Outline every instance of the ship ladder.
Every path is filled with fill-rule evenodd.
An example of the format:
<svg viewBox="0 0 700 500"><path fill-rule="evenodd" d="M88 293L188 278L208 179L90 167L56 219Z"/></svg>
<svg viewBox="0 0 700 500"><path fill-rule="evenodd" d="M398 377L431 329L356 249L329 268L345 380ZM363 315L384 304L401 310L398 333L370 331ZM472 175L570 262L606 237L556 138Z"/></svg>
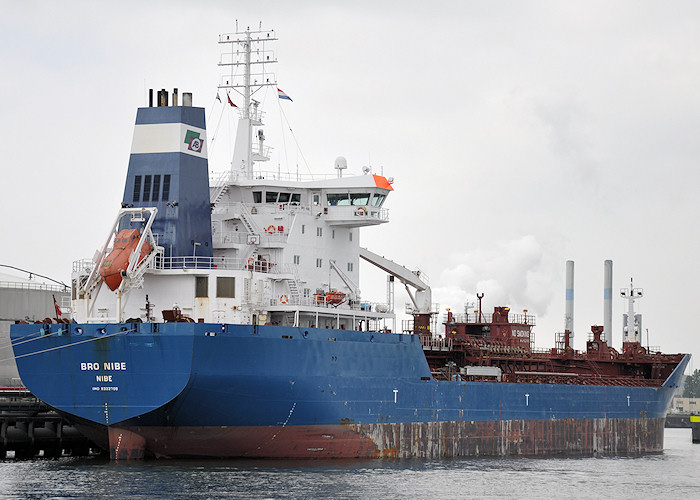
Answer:
<svg viewBox="0 0 700 500"><path fill-rule="evenodd" d="M247 209L247 207L242 203L240 203L240 219L243 224L250 234L260 234L261 232L260 230L252 219L252 216Z"/></svg>
<svg viewBox="0 0 700 500"><path fill-rule="evenodd" d="M288 279L287 282L290 294L290 298L289 302L296 305L300 304L300 295L298 283L296 279Z"/></svg>

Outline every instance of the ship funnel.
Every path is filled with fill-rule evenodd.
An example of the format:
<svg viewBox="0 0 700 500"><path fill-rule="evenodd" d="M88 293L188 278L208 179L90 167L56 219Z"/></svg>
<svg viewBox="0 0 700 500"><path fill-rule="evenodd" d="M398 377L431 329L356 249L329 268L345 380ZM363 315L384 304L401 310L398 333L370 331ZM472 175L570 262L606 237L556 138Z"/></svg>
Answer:
<svg viewBox="0 0 700 500"><path fill-rule="evenodd" d="M158 213L152 227L153 232L159 235L158 245L164 247L165 257L180 258L175 261L184 264L183 256L194 259L212 257L211 213L208 168L205 116L204 108L185 106L168 106L167 90L159 90L158 95L158 107L138 108L122 204L131 207L157 207ZM132 228L132 221L122 223L119 229L140 228L137 220ZM182 100L187 103L186 92Z"/></svg>
<svg viewBox="0 0 700 500"><path fill-rule="evenodd" d="M609 346L613 346L612 329L612 260L604 260L604 326L603 337Z"/></svg>

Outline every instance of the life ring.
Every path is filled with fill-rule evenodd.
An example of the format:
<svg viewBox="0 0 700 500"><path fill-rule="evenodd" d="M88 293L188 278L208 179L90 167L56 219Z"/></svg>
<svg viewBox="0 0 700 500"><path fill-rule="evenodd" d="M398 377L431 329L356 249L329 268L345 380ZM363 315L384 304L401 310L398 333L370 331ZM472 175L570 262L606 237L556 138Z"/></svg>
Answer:
<svg viewBox="0 0 700 500"><path fill-rule="evenodd" d="M286 294L282 294L280 297L280 302L284 304L288 303L288 296Z"/></svg>
<svg viewBox="0 0 700 500"><path fill-rule="evenodd" d="M361 207L357 209L355 213L358 216L365 216L366 214L366 209L363 207Z"/></svg>
<svg viewBox="0 0 700 500"><path fill-rule="evenodd" d="M276 227L273 225L269 225L265 230L266 233L270 234L274 234L276 230Z"/></svg>

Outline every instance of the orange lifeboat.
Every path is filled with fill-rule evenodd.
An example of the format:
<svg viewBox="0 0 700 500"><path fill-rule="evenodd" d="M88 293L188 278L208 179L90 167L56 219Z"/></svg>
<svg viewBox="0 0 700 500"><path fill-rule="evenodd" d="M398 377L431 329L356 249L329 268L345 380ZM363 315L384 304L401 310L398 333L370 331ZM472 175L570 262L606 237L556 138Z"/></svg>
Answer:
<svg viewBox="0 0 700 500"><path fill-rule="evenodd" d="M104 261L100 270L100 274L109 288L113 291L117 289L123 280L122 271L126 270L129 264L129 257L136 248L140 239L140 232L136 229L124 229L119 231L114 240L113 249ZM149 254L152 248L146 240L142 247L139 262L147 255Z"/></svg>
<svg viewBox="0 0 700 500"><path fill-rule="evenodd" d="M332 290L324 294L325 293L321 293L315 294L315 296L317 303L324 303L328 305L335 306L339 305L345 300L346 294L342 292L336 290Z"/></svg>

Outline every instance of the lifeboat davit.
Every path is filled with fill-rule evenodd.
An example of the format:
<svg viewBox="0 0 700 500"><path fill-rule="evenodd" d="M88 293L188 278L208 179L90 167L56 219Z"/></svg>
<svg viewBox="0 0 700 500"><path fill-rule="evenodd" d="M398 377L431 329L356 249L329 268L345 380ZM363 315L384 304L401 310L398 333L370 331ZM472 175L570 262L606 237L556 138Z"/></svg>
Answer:
<svg viewBox="0 0 700 500"><path fill-rule="evenodd" d="M129 265L129 257L138 245L140 238L140 232L136 229L122 229L115 237L112 250L104 261L100 270L100 274L107 285L112 291L116 290L123 280L122 271L125 271ZM150 253L152 248L148 241L145 241L142 247L139 262Z"/></svg>

